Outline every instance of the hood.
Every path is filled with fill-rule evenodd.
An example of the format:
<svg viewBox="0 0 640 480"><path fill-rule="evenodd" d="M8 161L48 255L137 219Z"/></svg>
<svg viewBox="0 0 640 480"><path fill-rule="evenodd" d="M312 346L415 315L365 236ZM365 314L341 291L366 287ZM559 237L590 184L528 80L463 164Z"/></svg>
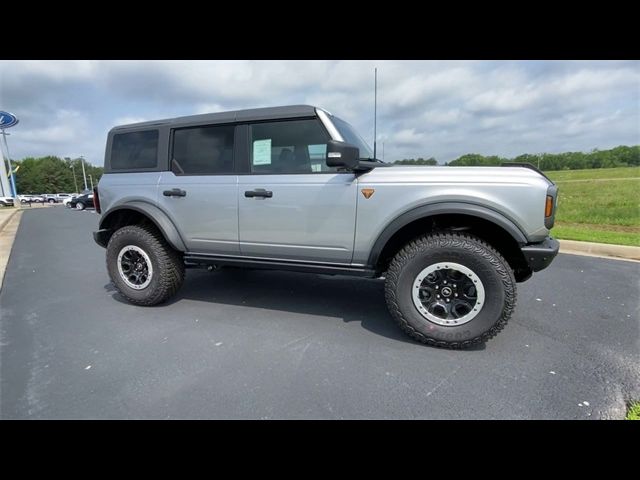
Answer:
<svg viewBox="0 0 640 480"><path fill-rule="evenodd" d="M549 185L553 183L547 177L533 169L518 166L510 167L460 167L438 166L410 166L394 165L390 167L378 167L362 176L363 180L381 183L404 183L413 184L420 183L433 184L454 182L458 184L532 184Z"/></svg>

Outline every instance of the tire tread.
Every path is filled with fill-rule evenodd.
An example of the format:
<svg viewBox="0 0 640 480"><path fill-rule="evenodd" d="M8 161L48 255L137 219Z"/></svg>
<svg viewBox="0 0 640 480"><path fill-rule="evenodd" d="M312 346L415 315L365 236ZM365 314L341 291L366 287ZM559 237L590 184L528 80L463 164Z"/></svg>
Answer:
<svg viewBox="0 0 640 480"><path fill-rule="evenodd" d="M515 278L512 270L502 255L486 242L475 236L469 234L456 232L454 233L431 233L416 238L405 245L395 256L391 262L385 276L385 298L390 312L395 321L404 332L419 342L436 347L452 349L465 349L486 342L503 329L514 311L517 299ZM481 256L493 266L501 279L505 289L505 306L498 321L489 329L480 335L471 339L462 341L449 341L432 338L415 329L404 316L399 306L395 288L402 270L414 257L425 250L436 248L453 248L451 247L464 249L475 255Z"/></svg>
<svg viewBox="0 0 640 480"><path fill-rule="evenodd" d="M130 302L137 305L146 306L150 306L165 302L179 290L184 280L185 270L184 262L180 253L172 248L155 228L144 225L130 225L118 229L110 238L107 248L120 237L126 235L144 236L150 244L150 253L157 258L158 263L161 267L158 273L158 283L152 295L144 299L140 299L132 298L118 286L118 283L112 280L117 290ZM109 271L109 266L107 263L107 268Z"/></svg>

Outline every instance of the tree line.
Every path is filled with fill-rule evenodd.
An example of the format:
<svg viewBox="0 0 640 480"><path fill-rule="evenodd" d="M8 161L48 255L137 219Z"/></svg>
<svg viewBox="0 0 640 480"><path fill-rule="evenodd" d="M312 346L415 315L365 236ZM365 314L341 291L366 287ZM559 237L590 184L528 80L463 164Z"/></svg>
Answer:
<svg viewBox="0 0 640 480"><path fill-rule="evenodd" d="M640 146L620 146L607 150L601 150L595 149L589 152L568 152L556 154L543 153L539 154L524 154L511 159L498 156L485 156L478 154L467 154L444 164L451 166L498 166L505 162L524 162L533 164L543 170L565 170L640 166ZM437 165L436 160L432 157L427 159L420 158L396 160L393 164L404 165Z"/></svg>
<svg viewBox="0 0 640 480"><path fill-rule="evenodd" d="M421 157L416 159L407 159L397 160L392 163L402 165L436 165L438 164L435 158L432 157L425 159Z"/></svg>
<svg viewBox="0 0 640 480"><path fill-rule="evenodd" d="M620 146L607 150L593 150L589 152L568 152L556 154L524 154L511 159L498 156L485 156L478 154L467 154L444 164L451 166L498 166L505 162L526 162L538 167L542 170L565 170L640 166L640 145L634 146ZM81 192L84 188L81 159L60 158L56 156L46 156L44 157L28 157L18 161L12 161L16 175L16 186L19 194L61 193ZM414 159L403 159L392 162L398 165L438 165L437 160L432 157L426 158L421 157ZM87 187L91 188L90 175L95 186L103 173L103 168L84 163L87 177Z"/></svg>
<svg viewBox="0 0 640 480"><path fill-rule="evenodd" d="M55 156L36 157L28 157L18 161L12 160L15 173L16 187L19 194L66 193L81 193L85 187L81 159L60 158ZM87 188L91 189L91 179L95 187L103 173L103 168L94 166L85 161L85 170L87 178Z"/></svg>

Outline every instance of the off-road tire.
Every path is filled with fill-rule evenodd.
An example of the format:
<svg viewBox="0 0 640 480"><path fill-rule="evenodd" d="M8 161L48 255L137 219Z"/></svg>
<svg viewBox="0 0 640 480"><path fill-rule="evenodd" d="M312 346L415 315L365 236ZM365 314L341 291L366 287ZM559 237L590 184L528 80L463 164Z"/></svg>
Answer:
<svg viewBox="0 0 640 480"><path fill-rule="evenodd" d="M154 305L164 302L173 296L179 289L184 281L185 269L182 254L171 247L154 227L137 225L121 227L111 236L106 249L106 262L109 275L117 290L130 302L137 305L146 306ZM142 249L149 257L152 263L153 271L149 285L140 290L133 289L122 279L119 273L117 263L119 253L126 245L134 245Z"/></svg>
<svg viewBox="0 0 640 480"><path fill-rule="evenodd" d="M393 258L385 275L385 296L390 313L403 331L421 343L443 348L458 349L468 348L485 342L502 330L511 316L516 304L516 282L512 270L506 260L492 247L482 240L472 235L461 233L435 233L416 238L403 247ZM455 326L444 326L431 321L420 314L413 301L412 294L413 283L418 273L425 268L439 262L455 262L473 270L483 283L486 294L483 309L467 323Z"/></svg>

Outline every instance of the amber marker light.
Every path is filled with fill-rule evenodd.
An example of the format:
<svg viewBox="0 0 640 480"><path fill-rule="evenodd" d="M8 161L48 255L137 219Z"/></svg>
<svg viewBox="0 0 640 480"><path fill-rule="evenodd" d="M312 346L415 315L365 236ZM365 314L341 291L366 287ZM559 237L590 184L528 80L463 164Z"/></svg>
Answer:
<svg viewBox="0 0 640 480"><path fill-rule="evenodd" d="M552 215L553 209L553 198L551 195L547 195L546 197L545 210L545 217L549 217Z"/></svg>

